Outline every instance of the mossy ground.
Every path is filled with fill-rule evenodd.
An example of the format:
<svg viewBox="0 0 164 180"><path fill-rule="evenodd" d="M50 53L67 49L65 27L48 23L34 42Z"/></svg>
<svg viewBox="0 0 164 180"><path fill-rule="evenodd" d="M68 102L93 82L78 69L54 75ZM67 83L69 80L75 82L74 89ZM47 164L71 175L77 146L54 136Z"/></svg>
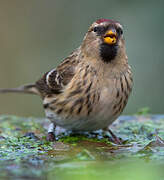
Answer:
<svg viewBox="0 0 164 180"><path fill-rule="evenodd" d="M111 177L111 179L141 179L141 174L144 180L157 180L164 176L163 167L164 169L164 116L121 116L118 121L112 125L111 129L120 137L124 140L124 145L119 146L112 143L109 139L111 137L104 137L101 130L93 133L86 133L83 135L76 135L68 133L60 134L57 142L48 142L46 139L46 134L47 120L34 118L23 118L14 116L0 115L0 179L71 179L106 179Z"/></svg>

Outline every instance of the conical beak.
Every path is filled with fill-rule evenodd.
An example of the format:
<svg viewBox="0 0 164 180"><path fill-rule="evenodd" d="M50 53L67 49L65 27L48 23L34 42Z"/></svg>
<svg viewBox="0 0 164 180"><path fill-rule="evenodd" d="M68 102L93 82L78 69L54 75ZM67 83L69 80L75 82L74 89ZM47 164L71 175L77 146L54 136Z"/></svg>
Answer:
<svg viewBox="0 0 164 180"><path fill-rule="evenodd" d="M105 35L104 38L104 42L111 45L115 44L117 41L117 33L115 29L113 28L109 30L108 30Z"/></svg>

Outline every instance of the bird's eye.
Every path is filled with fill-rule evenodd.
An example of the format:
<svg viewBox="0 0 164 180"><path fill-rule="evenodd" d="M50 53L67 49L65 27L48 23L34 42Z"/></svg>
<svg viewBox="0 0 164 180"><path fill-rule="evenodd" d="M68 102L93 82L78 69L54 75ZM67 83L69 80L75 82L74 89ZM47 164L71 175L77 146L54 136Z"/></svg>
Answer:
<svg viewBox="0 0 164 180"><path fill-rule="evenodd" d="M123 30L120 28L117 30L120 35L124 34L123 33Z"/></svg>
<svg viewBox="0 0 164 180"><path fill-rule="evenodd" d="M94 27L93 30L95 32L99 31L98 30L98 27Z"/></svg>
<svg viewBox="0 0 164 180"><path fill-rule="evenodd" d="M105 32L105 28L102 26L97 26L93 28L92 30L94 33L95 31L97 35L101 35Z"/></svg>

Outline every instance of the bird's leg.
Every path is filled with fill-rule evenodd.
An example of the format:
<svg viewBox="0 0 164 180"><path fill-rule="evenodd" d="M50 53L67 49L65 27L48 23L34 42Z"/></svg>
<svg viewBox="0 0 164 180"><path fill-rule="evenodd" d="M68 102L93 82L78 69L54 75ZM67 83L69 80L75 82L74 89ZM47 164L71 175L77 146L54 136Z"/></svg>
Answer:
<svg viewBox="0 0 164 180"><path fill-rule="evenodd" d="M55 137L54 133L56 126L54 123L51 123L49 126L48 131L47 140L50 141L55 141Z"/></svg>
<svg viewBox="0 0 164 180"><path fill-rule="evenodd" d="M105 133L109 134L109 132L112 137L112 140L115 144L122 145L122 140L121 142L120 138L119 138L108 128L102 129L106 132Z"/></svg>

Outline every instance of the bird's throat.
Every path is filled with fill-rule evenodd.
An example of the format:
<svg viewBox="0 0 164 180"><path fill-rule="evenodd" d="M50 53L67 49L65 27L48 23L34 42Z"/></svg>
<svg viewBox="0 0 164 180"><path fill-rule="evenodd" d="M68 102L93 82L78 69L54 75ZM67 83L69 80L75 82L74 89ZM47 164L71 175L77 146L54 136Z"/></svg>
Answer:
<svg viewBox="0 0 164 180"><path fill-rule="evenodd" d="M117 55L118 47L117 45L109 45L105 43L102 43L100 47L100 55L103 61L107 63L108 63L115 59L116 55Z"/></svg>

